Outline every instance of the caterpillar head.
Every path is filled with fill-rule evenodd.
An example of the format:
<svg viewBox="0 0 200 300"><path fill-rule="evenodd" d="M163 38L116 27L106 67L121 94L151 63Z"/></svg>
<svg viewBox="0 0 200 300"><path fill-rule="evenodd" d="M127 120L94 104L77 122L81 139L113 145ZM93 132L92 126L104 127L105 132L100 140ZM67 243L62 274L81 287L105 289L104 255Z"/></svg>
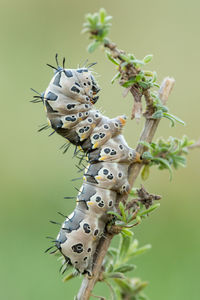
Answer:
<svg viewBox="0 0 200 300"><path fill-rule="evenodd" d="M80 85L84 92L84 93L88 95L92 104L95 104L99 97L95 95L100 91L100 89L96 81L91 72L86 68L80 68L82 69L78 69L74 70L75 74L75 75L78 79Z"/></svg>

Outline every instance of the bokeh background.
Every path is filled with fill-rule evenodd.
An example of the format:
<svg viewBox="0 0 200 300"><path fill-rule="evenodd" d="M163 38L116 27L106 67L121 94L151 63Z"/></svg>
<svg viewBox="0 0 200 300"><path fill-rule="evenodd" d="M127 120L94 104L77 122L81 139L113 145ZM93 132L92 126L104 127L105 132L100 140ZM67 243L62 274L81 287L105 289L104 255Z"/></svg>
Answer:
<svg viewBox="0 0 200 300"><path fill-rule="evenodd" d="M58 274L59 264L53 256L45 255L44 251L49 245L46 235L56 236L59 228L49 223L50 219L61 221L56 212L61 211L67 214L73 210L74 204L73 200L63 200L64 196L76 195L71 179L77 177L74 158L72 160L72 148L65 156L58 149L63 143L62 138L55 135L48 137L48 132L38 133L39 125L46 123L45 115L41 104L30 104L33 93L28 88L32 87L41 92L45 89L52 75L52 70L44 64L49 63L54 64L55 53L66 57L67 66L73 68L86 59L99 62L94 70L101 76L97 79L102 89L98 106L110 117L124 113L129 116L132 105L131 95L124 99L122 95L122 89L117 83L113 86L109 83L115 72L111 63L105 59L103 52L99 50L91 55L86 52L87 36L80 34L85 13L98 11L103 6L114 18L110 36L122 49L134 53L139 59L150 53L154 53L154 60L148 67L157 71L160 82L166 75L175 76L176 84L169 101L170 111L186 121L187 127L179 126L170 129L168 120L163 120L156 135L166 137L171 135L180 137L184 134L196 139L200 137L199 61L200 60L199 19L200 2L196 0L140 1L125 0L121 1L101 1L23 0L13 1L1 0L0 25L1 53L0 57L1 95L1 181L0 237L1 241L0 268L0 298L6 300L73 299L80 285L80 279L76 279L67 284L62 283L62 277ZM149 252L133 261L138 267L134 275L148 281L149 285L145 291L151 300L174 300L199 299L200 242L199 231L199 195L200 171L199 150L193 150L188 158L188 167L175 172L171 183L167 171L152 170L150 179L145 184L149 191L163 196L160 209L135 230L135 237L139 240L141 245L151 243L153 247ZM134 147L143 125L141 121L139 125L129 119L124 133L130 146ZM110 299L108 289L102 284L97 284L96 293L103 295ZM142 182L139 178L137 186ZM74 184L79 187L81 182Z"/></svg>

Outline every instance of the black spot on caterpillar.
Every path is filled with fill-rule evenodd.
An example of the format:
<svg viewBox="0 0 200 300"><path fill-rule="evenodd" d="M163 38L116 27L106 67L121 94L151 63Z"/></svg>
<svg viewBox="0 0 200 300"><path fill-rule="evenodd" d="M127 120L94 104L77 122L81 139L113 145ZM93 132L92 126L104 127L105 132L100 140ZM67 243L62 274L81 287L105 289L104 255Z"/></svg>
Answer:
<svg viewBox="0 0 200 300"><path fill-rule="evenodd" d="M59 71L58 73L55 77L54 82L53 80L53 84L59 87L61 87L60 82L61 74Z"/></svg>
<svg viewBox="0 0 200 300"><path fill-rule="evenodd" d="M103 234L108 218L107 212L115 209L117 194L129 193L128 173L128 169L131 163L139 161L139 156L136 152L128 146L121 132L126 120L126 116L121 116L111 119L101 114L93 105L99 99L96 95L100 90L98 85L89 68L69 69L65 69L63 61L63 68L59 67L55 68L55 74L49 84L43 96L43 101L49 123L54 130L66 140L79 147L81 151L85 153L88 159L89 163L84 172L84 182L78 193L76 206L73 213L63 222L59 233L55 241L55 245L65 258L67 264L71 264L82 274L92 274L93 258L99 239Z"/></svg>
<svg viewBox="0 0 200 300"><path fill-rule="evenodd" d="M58 96L52 92L50 90L46 96L46 99L52 101L53 101L57 100Z"/></svg>
<svg viewBox="0 0 200 300"><path fill-rule="evenodd" d="M64 70L64 74L68 77L73 77L73 75L71 71L69 70Z"/></svg>
<svg viewBox="0 0 200 300"><path fill-rule="evenodd" d="M45 103L46 104L46 108L48 113L52 113L59 112L54 110L53 110L51 106L47 100Z"/></svg>
<svg viewBox="0 0 200 300"><path fill-rule="evenodd" d="M72 250L77 253L79 253L79 254L83 252L83 244L79 243L77 244L72 246Z"/></svg>
<svg viewBox="0 0 200 300"><path fill-rule="evenodd" d="M89 234L91 232L90 225L86 223L84 225L83 223L83 228L85 232L85 233Z"/></svg>
<svg viewBox="0 0 200 300"><path fill-rule="evenodd" d="M72 86L71 91L72 91L76 93L80 93L80 91L76 86Z"/></svg>

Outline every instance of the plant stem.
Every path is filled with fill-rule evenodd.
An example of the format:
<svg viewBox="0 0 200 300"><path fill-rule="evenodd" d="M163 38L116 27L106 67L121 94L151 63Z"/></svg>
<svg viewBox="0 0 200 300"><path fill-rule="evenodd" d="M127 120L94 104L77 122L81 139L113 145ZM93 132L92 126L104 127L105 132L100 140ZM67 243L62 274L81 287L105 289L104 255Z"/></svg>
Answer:
<svg viewBox="0 0 200 300"><path fill-rule="evenodd" d="M99 276L101 272L103 260L105 256L110 245L112 239L115 235L105 232L103 237L101 238L97 247L96 254L94 258L93 276L91 278L85 277L82 282L80 289L76 298L78 300L88 300L95 285L98 280ZM147 117L144 128L141 134L139 141L145 141L151 143L154 136L159 123L161 119L148 119ZM167 77L163 81L160 88L159 93L159 97L164 106L166 103L169 95L173 87L175 80L172 78ZM129 168L129 183L132 188L135 181L138 176L143 165L142 163L133 163ZM119 195L117 199L117 204L122 200L124 204L128 197L127 195ZM138 143L136 150L138 152L141 154L145 151L145 147Z"/></svg>

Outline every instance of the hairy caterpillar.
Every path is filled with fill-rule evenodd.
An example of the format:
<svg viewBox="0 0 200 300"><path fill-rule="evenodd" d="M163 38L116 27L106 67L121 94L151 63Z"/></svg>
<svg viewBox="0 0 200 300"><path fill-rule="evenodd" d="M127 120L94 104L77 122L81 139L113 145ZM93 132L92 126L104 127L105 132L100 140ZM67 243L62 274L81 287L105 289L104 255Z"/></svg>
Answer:
<svg viewBox="0 0 200 300"><path fill-rule="evenodd" d="M84 173L84 182L78 194L76 207L70 216L66 218L55 241L56 250L58 249L64 257L66 263L74 266L76 270L83 274L85 273L92 274L93 256L95 252L97 244L104 231L108 218L107 212L115 208L117 194L129 193L128 170L130 164L140 160L139 154L128 146L121 132L126 120L126 116L121 116L111 119L101 114L94 106L99 97L97 95L100 89L90 70L91 65L87 67L76 69L66 69L58 65L57 57L56 55L57 68L53 67L55 69L55 73L46 90L41 96L46 112L49 125L59 134L73 144L80 147L87 157L88 163ZM35 103L40 96L35 96L36 98Z"/></svg>

